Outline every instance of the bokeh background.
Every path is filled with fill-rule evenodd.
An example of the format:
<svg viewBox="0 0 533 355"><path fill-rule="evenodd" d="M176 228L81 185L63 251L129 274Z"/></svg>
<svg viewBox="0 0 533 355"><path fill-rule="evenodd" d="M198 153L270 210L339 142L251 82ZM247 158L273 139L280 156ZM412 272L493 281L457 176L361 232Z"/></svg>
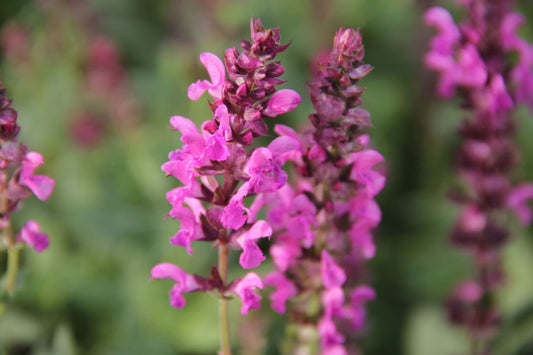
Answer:
<svg viewBox="0 0 533 355"><path fill-rule="evenodd" d="M38 221L51 238L51 247L41 254L25 250L18 294L0 320L0 354L156 354L214 354L218 348L217 302L209 294L188 294L186 308L177 311L167 303L171 281L148 282L150 267L162 261L177 263L189 272L205 274L215 262L215 254L208 246L198 245L193 256L167 242L178 228L178 222L163 218L170 208L164 194L175 186L175 179L166 179L160 168L170 150L177 149L180 135L167 129L169 116L179 114L200 122L210 118L205 99L193 103L186 98L187 85L207 75L197 56L206 50L222 56L223 50L249 38L250 16L260 17L265 27L281 27L282 40L293 42L279 57L286 69L284 86L299 91L305 99L296 111L275 120L296 127L304 123L312 110L305 85L309 77L309 63L318 51L329 48L338 26L361 28L366 50L365 61L376 68L362 83L367 86L363 106L371 112L374 127L370 133L378 150L386 157L388 184L378 199L383 211L383 221L375 236L378 248L377 256L369 263L378 298L370 304L364 346L365 354L462 354L468 343L464 333L447 325L441 305L455 283L470 274L470 258L451 248L446 240L458 208L446 197L456 182L451 167L457 140L455 129L464 115L457 102L443 102L433 95L434 76L422 67L421 60L432 31L422 26L422 10L435 3L450 5L450 1L380 0L39 0L0 0L0 78L19 113L20 140L34 150L42 153L46 161L39 171L56 179L56 190L46 203L30 198L14 219L19 226L28 217ZM514 237L504 253L509 283L497 296L505 315L501 334L494 342L495 354L533 354L533 230L514 227ZM279 354L285 318L272 314L265 296L262 309L240 318L238 301L232 302L232 332L241 354ZM533 180L533 114L521 107L515 117L520 127L516 136L523 153L516 180ZM517 4L530 19L521 34L533 40L533 1L523 0ZM257 272L264 275L270 267L266 262ZM5 255L1 255L0 272L5 266Z"/></svg>

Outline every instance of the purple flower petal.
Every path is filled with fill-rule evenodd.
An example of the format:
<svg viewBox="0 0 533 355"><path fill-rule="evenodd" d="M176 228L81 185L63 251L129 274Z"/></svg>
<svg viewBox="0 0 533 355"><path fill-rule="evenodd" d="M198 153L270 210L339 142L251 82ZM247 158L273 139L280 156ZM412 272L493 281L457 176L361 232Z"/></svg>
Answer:
<svg viewBox="0 0 533 355"><path fill-rule="evenodd" d="M195 216L192 211L188 208L184 207L175 207L170 211L169 215L175 219L179 220L181 223L181 227L177 234L170 238L170 243L174 245L183 246L187 251L191 256L193 252L191 245L191 242L202 238L203 235L201 227L196 220Z"/></svg>
<svg viewBox="0 0 533 355"><path fill-rule="evenodd" d="M346 275L343 269L339 267L330 255L324 250L323 250L321 254L321 277L325 288L327 289L335 287L341 287L346 280Z"/></svg>
<svg viewBox="0 0 533 355"><path fill-rule="evenodd" d="M301 101L301 97L296 91L289 89L283 89L276 92L271 96L263 113L266 117L275 117L278 115L286 113L294 110Z"/></svg>
<svg viewBox="0 0 533 355"><path fill-rule="evenodd" d="M237 230L245 223L247 219L247 215L245 213L245 208L242 202L243 201L233 200L224 208L221 218L221 222L225 228Z"/></svg>
<svg viewBox="0 0 533 355"><path fill-rule="evenodd" d="M176 282L169 294L170 296L170 304L176 308L183 308L186 302L182 294L185 293L199 290L201 287L192 275L189 275L176 265L168 263L162 263L153 267L151 271L151 276L150 280L167 278Z"/></svg>
<svg viewBox="0 0 533 355"><path fill-rule="evenodd" d="M265 280L265 284L272 286L277 289L270 294L271 301L271 305L272 309L281 314L286 312L286 301L291 298L297 295L297 289L295 285L281 272L273 272L266 276Z"/></svg>
<svg viewBox="0 0 533 355"><path fill-rule="evenodd" d="M35 252L40 252L48 248L49 244L49 240L47 235L40 232L40 227L38 223L32 220L28 220L21 229L17 239L24 241L28 246L34 248Z"/></svg>
<svg viewBox="0 0 533 355"><path fill-rule="evenodd" d="M520 221L523 225L530 225L532 218L532 211L527 203L533 196L533 184L526 183L518 186L513 189L509 194L507 198L507 203L508 207L512 209L518 217Z"/></svg>
<svg viewBox="0 0 533 355"><path fill-rule="evenodd" d="M215 55L208 52L200 54L200 60L206 68L209 74L211 81L203 80L199 80L195 83L191 84L188 89L188 97L192 100L197 100L207 90L212 97L216 100L221 99L225 80L225 70L224 65L220 59Z"/></svg>
<svg viewBox="0 0 533 355"><path fill-rule="evenodd" d="M237 242L243 251L240 257L240 263L243 268L247 269L257 267L265 258L256 243L257 240L264 237L270 237L272 234L272 230L269 224L263 220L259 220L250 229L244 232L237 237Z"/></svg>
<svg viewBox="0 0 533 355"><path fill-rule="evenodd" d="M35 169L43 163L43 157L38 153L34 152L30 152L26 154L25 158L22 162L21 167L19 180L21 184L27 187L41 200L46 200L51 194L55 184L54 180L47 176L41 175L33 175Z"/></svg>
<svg viewBox="0 0 533 355"><path fill-rule="evenodd" d="M256 309L260 308L260 304L261 296L252 291L255 289L263 289L264 285L261 279L257 274L253 273L248 273L244 278L235 284L232 291L241 298L242 301L241 314L247 314L250 309Z"/></svg>

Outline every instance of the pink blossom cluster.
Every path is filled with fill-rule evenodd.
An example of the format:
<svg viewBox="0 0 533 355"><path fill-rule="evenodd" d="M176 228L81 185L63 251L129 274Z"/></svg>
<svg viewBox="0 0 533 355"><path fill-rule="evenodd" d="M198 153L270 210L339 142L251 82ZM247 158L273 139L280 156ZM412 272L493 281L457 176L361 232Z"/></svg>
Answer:
<svg viewBox="0 0 533 355"><path fill-rule="evenodd" d="M11 102L6 95L6 90L0 82L0 229L2 233L0 240L9 248L14 247L16 243L25 243L38 252L45 250L49 245L49 240L46 234L41 233L38 223L29 219L20 230L14 241L11 235L11 214L20 209L23 200L33 194L41 200L45 200L51 195L54 185L54 180L47 176L34 174L35 169L43 163L43 157L38 152L28 152L26 146L16 141L20 128L17 122L18 114L11 106Z"/></svg>
<svg viewBox="0 0 533 355"><path fill-rule="evenodd" d="M267 218L276 236L270 251L276 269L265 278L266 284L274 287L271 297L272 308L279 313L289 312L290 321L298 324L315 326L320 338L321 354L354 354L356 347L348 337L363 326L365 319L365 303L375 297L375 291L364 283L364 262L376 253L371 231L380 223L381 212L374 198L384 186L385 178L374 167L384 160L382 155L369 147L369 136L364 133L365 128L371 126L369 113L360 107L361 95L366 88L357 85L359 80L370 72L372 67L362 62L364 54L361 35L358 30L341 28L335 36L333 48L327 61L318 63L315 77L309 85L312 103L317 111L310 116L311 125L299 133L286 126L276 124L275 131L283 137L290 137L300 142L301 149L290 153L287 157L294 167L294 178L290 184L275 192L264 192L251 208L254 213L263 205L268 205Z"/></svg>
<svg viewBox="0 0 533 355"><path fill-rule="evenodd" d="M517 149L512 140L515 124L511 118L517 103L525 103L533 107L533 46L516 34L517 27L524 22L523 16L512 11L512 1L502 0L461 0L467 15L462 23L456 24L448 10L440 7L430 8L425 15L425 22L439 31L430 43L430 50L425 57L426 66L439 73L438 92L443 98L449 98L456 94L463 100L463 107L469 112L469 116L458 130L463 140L457 156L456 165L458 174L465 183L465 191L455 195L463 208L450 237L454 244L473 255L476 265L476 274L473 279L461 283L447 302L450 321L468 328L473 339L486 339L494 335L501 318L490 294L502 285L504 274L501 265L501 250L509 237L509 231L502 221L501 214L510 211L515 212L522 224L530 224L532 215L526 201L533 196L533 184L515 185L510 179L512 171L517 163ZM512 62L511 54L518 54L516 62Z"/></svg>
<svg viewBox="0 0 533 355"><path fill-rule="evenodd" d="M241 41L241 51L235 47L226 50L223 62L213 53L201 53L200 59L210 76L210 80L199 80L188 87L188 97L192 100L198 100L206 91L211 97L210 106L213 116L198 128L192 120L181 116L173 116L170 121L172 129L180 132L183 146L169 154L169 160L161 166L166 175L175 177L182 185L168 192L166 197L172 206L169 216L181 222L181 227L170 240L171 244L184 247L189 254L193 255L193 242L203 241L212 243L214 248L230 247L241 251L239 262L242 268L249 269L259 266L265 257L256 242L272 235L272 228L266 220L253 220L244 199L257 194L276 191L286 184L287 174L280 168L288 156L300 149L300 143L292 137L277 137L266 147L253 147L254 138L268 134L268 129L263 119L274 117L294 110L302 98L294 91L289 89L277 90L276 86L284 82L279 77L285 72L281 63L272 61L276 55L286 49L289 44L281 45L279 29L265 29L259 19L251 19L251 42ZM154 279L170 278L176 282L170 293L171 304L178 309L186 305L182 293L197 291L218 291L221 297L227 298L234 294L242 299L242 314L259 307L260 296L253 291L263 288L263 281L256 273L250 272L242 278L231 281L224 280L224 271L214 266L209 277L188 274L176 265L165 263L153 267L151 274Z"/></svg>

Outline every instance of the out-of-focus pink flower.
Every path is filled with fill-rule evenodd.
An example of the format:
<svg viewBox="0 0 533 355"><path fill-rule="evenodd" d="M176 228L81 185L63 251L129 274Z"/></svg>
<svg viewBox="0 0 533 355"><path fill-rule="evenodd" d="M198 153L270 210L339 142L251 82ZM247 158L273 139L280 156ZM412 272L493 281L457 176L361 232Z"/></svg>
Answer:
<svg viewBox="0 0 533 355"><path fill-rule="evenodd" d="M425 23L438 29L439 34L432 39L431 46L432 50L440 55L449 56L453 54L453 47L460 42L460 32L451 15L447 10L441 7L432 7L425 13L424 18Z"/></svg>
<svg viewBox="0 0 533 355"><path fill-rule="evenodd" d="M265 284L274 287L276 290L272 292L270 296L272 309L279 313L285 313L286 309L286 301L291 298L297 295L297 288L282 272L278 272L274 271L267 275L265 279Z"/></svg>
<svg viewBox="0 0 533 355"><path fill-rule="evenodd" d="M205 80L199 80L195 83L191 84L188 89L188 97L192 100L198 100L206 90L207 90L212 97L216 100L220 100L222 97L225 79L225 70L223 62L215 55L208 52L200 54L200 60L207 70L209 74L211 81Z"/></svg>
<svg viewBox="0 0 533 355"><path fill-rule="evenodd" d="M24 241L28 246L34 248L35 252L40 252L48 248L49 244L49 240L47 235L40 232L40 227L38 223L32 220L28 220L21 229L18 236L18 239Z"/></svg>
<svg viewBox="0 0 533 355"><path fill-rule="evenodd" d="M362 285L355 288L350 294L350 307L347 311L347 316L350 320L354 329L359 329L365 324L366 310L364 304L368 301L375 299L376 295L375 291L371 287L364 285Z"/></svg>
<svg viewBox="0 0 533 355"><path fill-rule="evenodd" d="M241 298L242 301L241 314L247 314L250 309L256 309L260 308L260 304L261 296L254 292L254 290L259 289L263 289L264 285L260 277L256 273L251 272L246 275L243 279L239 281L233 286L232 291Z"/></svg>
<svg viewBox="0 0 533 355"><path fill-rule="evenodd" d="M529 183L525 183L514 188L509 194L506 202L508 207L512 209L518 217L520 221L523 225L529 225L531 222L533 214L530 206L526 203L533 198L533 184Z"/></svg>
<svg viewBox="0 0 533 355"><path fill-rule="evenodd" d="M35 169L39 166L43 164L44 160L41 154L34 152L29 152L22 163L20 173L19 180L22 185L26 186L41 200L46 200L51 194L55 184L54 180L47 176L41 175L33 175Z"/></svg>
<svg viewBox="0 0 533 355"><path fill-rule="evenodd" d="M342 287L342 286L346 280L346 275L343 269L337 265L333 258L329 254L327 251L323 250L321 254L321 276L323 284L326 289L337 287Z"/></svg>

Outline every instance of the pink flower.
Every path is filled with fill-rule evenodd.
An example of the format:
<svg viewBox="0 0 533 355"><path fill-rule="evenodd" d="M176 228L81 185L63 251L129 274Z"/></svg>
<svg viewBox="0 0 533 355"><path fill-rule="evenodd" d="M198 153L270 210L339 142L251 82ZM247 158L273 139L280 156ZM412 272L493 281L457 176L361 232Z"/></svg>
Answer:
<svg viewBox="0 0 533 355"><path fill-rule="evenodd" d="M225 79L225 70L223 62L215 55L208 52L200 54L200 60L207 70L209 74L211 81L203 80L199 80L195 83L191 84L188 89L188 97L192 100L198 100L206 90L207 90L212 97L216 100L220 100L222 97Z"/></svg>
<svg viewBox="0 0 533 355"><path fill-rule="evenodd" d="M176 265L168 263L162 263L153 267L151 271L151 276L150 280L167 278L176 282L169 294L170 296L170 304L176 308L183 308L186 302L182 294L202 289L201 285L196 281L195 277L186 273Z"/></svg>
<svg viewBox="0 0 533 355"><path fill-rule="evenodd" d="M375 299L376 295L374 290L370 286L362 285L357 287L351 292L350 296L350 300L351 308L347 312L347 316L351 321L352 325L355 329L359 329L363 326L365 322L366 312L364 305L367 301Z"/></svg>
<svg viewBox="0 0 533 355"><path fill-rule="evenodd" d="M245 269L253 268L259 266L262 261L266 259L259 248L256 243L258 239L265 237L270 237L272 234L272 230L267 221L261 220L256 222L251 228L241 234L236 238L236 242L243 251L239 259L241 266Z"/></svg>
<svg viewBox="0 0 533 355"><path fill-rule="evenodd" d="M297 295L297 289L295 285L281 272L271 272L265 279L265 283L276 288L276 290L272 292L270 296L271 300L271 305L272 309L281 314L286 312L286 301L291 298Z"/></svg>
<svg viewBox="0 0 533 355"><path fill-rule="evenodd" d="M531 209L527 204L528 200L533 198L533 183L526 183L516 187L511 191L507 197L507 206L513 210L518 217L520 221L523 225L530 225L533 215Z"/></svg>
<svg viewBox="0 0 533 355"><path fill-rule="evenodd" d="M276 92L271 96L263 113L266 117L275 117L278 115L286 113L294 110L301 101L301 97L296 91L289 89L283 89Z"/></svg>
<svg viewBox="0 0 533 355"><path fill-rule="evenodd" d="M260 308L260 303L261 297L252 290L259 289L263 289L264 285L260 277L256 274L252 272L247 274L244 278L236 283L232 288L232 292L233 292L240 297L242 301L241 314L247 314L250 309L256 309Z"/></svg>
<svg viewBox="0 0 533 355"><path fill-rule="evenodd" d="M342 308L344 304L345 299L344 292L341 287L334 287L325 290L321 295L322 303L324 306L324 312L326 316L342 316L343 310Z"/></svg>
<svg viewBox="0 0 533 355"><path fill-rule="evenodd" d="M311 227L317 227L318 224L315 218L315 215L317 211L316 207L304 194L300 194L293 199L290 210L289 210L291 217L286 225L288 232L297 236L301 239L302 245L306 248L311 248L316 237Z"/></svg>
<svg viewBox="0 0 533 355"><path fill-rule="evenodd" d="M247 210L242 201L242 199L233 199L224 209L221 216L221 221L224 227L231 229L237 230L242 227L248 218L246 212Z"/></svg>
<svg viewBox="0 0 533 355"><path fill-rule="evenodd" d="M333 320L330 316L323 316L318 323L318 331L320 338L321 342L321 346L323 350L322 354L338 354L347 355L345 348L339 345L340 344L344 343L345 339L343 335L339 333L335 324ZM335 353L327 349L331 349L335 349Z"/></svg>
<svg viewBox="0 0 533 355"><path fill-rule="evenodd" d="M201 226L197 221L191 209L184 207L175 207L170 211L169 216L173 217L181 222L181 227L177 234L170 239L171 244L185 247L188 253L192 256L193 252L191 245L191 242L200 239L204 237Z"/></svg>
<svg viewBox="0 0 533 355"><path fill-rule="evenodd" d="M285 233L280 235L276 239L276 243L271 246L270 251L271 257L272 255L273 262L280 271L285 272L293 262L297 262L297 258L302 254L302 249L300 245L299 235L295 235L294 233Z"/></svg>
<svg viewBox="0 0 533 355"><path fill-rule="evenodd" d="M28 220L21 229L17 239L24 241L29 247L33 247L36 252L40 252L48 248L49 244L49 240L46 234L40 233L40 227L38 223L32 220Z"/></svg>
<svg viewBox="0 0 533 355"><path fill-rule="evenodd" d="M271 192L279 189L287 182L287 173L280 167L285 156L295 150L300 149L299 142L293 138L289 137L278 137L271 142L267 148L261 147L255 149L244 167L243 172L251 178L241 186L224 209L222 220L224 227L232 229L238 229L245 223L247 218L243 213L248 210L244 206L243 199L251 193Z"/></svg>
<svg viewBox="0 0 533 355"><path fill-rule="evenodd" d="M375 171L371 170L374 165L383 161L384 159L382 155L376 151L367 149L353 153L350 159L353 163L350 178L362 186L369 196L375 196L382 190L385 184L385 177L381 174Z"/></svg>
<svg viewBox="0 0 533 355"><path fill-rule="evenodd" d="M270 192L280 189L286 182L288 174L281 169L282 162L285 155L300 149L300 143L292 137L283 136L275 139L269 144L267 148L260 147L254 150L243 171L250 176L249 184L246 188L247 192L259 193L260 192Z"/></svg>
<svg viewBox="0 0 533 355"><path fill-rule="evenodd" d="M20 183L28 188L41 200L46 200L51 194L55 184L54 180L47 176L39 175L33 175L35 169L43 163L43 157L38 153L34 152L30 152L26 154L25 158L22 162L19 179Z"/></svg>
<svg viewBox="0 0 533 355"><path fill-rule="evenodd" d="M346 275L344 271L341 267L337 265L333 258L332 258L326 250L322 250L321 257L321 277L325 288L328 289L336 287L341 287L346 280Z"/></svg>
<svg viewBox="0 0 533 355"><path fill-rule="evenodd" d="M182 135L181 141L187 144L198 157L201 157L204 153L210 159L216 161L222 161L228 158L230 153L225 143L226 143L225 139L221 132L218 132L212 135L203 130L203 135L199 133L194 123L190 119L180 116L174 116L170 118L171 128L180 131Z"/></svg>
<svg viewBox="0 0 533 355"><path fill-rule="evenodd" d="M521 48L524 42L524 40L517 35L517 28L521 26L526 22L525 18L522 14L516 13L508 13L504 18L501 25L501 43L506 50L510 50L512 49L517 50Z"/></svg>
<svg viewBox="0 0 533 355"><path fill-rule="evenodd" d="M460 37L460 32L451 15L447 10L441 7L433 7L426 11L424 18L426 24L438 28L439 34L432 40L431 45L432 51L442 55L449 56L453 54L453 46L459 43Z"/></svg>

